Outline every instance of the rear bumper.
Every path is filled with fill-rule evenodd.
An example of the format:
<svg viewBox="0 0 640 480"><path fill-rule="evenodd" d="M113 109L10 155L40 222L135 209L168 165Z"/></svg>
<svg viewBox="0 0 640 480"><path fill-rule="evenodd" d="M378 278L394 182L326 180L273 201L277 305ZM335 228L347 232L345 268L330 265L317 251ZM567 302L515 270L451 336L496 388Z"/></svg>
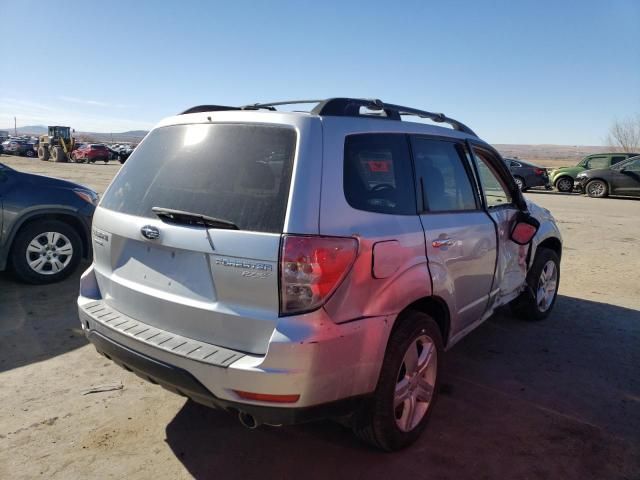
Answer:
<svg viewBox="0 0 640 480"><path fill-rule="evenodd" d="M367 396L352 397L329 403L309 407L295 408L284 408L256 405L220 399L214 395L196 378L186 370L154 359L118 343L95 331L90 331L87 336L98 352L102 354L123 368L134 373L144 379L207 406L233 412L241 412L251 414L257 422L273 425L288 425L302 423L330 417L336 417L346 415L352 412L360 405L367 400Z"/></svg>
<svg viewBox="0 0 640 480"><path fill-rule="evenodd" d="M182 337L171 346L172 339L161 345L155 344L161 338L143 329L148 326L138 319L114 318L118 313L97 297L92 267L81 278L81 294L78 300L80 322L88 339L97 349L120 365L151 381L208 406L251 413L260 423L279 424L298 423L328 416L345 414L375 389L389 333L390 318L386 317L369 317L342 324L335 324L322 309L304 315L280 318L272 335L265 355L248 354ZM280 404L242 399L235 391L275 395L300 395L295 403ZM223 354L207 354L219 348ZM102 301L106 309L95 308ZM121 324L122 319L133 322Z"/></svg>

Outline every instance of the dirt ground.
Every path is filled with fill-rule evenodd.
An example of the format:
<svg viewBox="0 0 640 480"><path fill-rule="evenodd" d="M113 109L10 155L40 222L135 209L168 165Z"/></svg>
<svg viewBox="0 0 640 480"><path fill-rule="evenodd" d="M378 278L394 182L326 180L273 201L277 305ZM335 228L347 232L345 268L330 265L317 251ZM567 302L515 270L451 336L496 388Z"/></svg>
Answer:
<svg viewBox="0 0 640 480"><path fill-rule="evenodd" d="M508 310L496 315L451 350L445 359L444 388L426 434L410 450L385 455L360 444L345 428L330 421L288 428L263 427L250 432L227 414L202 407L145 382L98 355L79 332L75 303L79 273L61 284L45 287L19 285L6 273L0 275L0 479L149 478L326 478L573 479L640 479L640 201L625 199L591 199L576 195L532 193L527 196L552 211L559 221L565 242L559 300L551 317L541 323L525 323L510 316ZM55 164L3 156L0 161L18 169L68 178L103 191L120 165ZM110 392L85 393L95 386L110 386Z"/></svg>

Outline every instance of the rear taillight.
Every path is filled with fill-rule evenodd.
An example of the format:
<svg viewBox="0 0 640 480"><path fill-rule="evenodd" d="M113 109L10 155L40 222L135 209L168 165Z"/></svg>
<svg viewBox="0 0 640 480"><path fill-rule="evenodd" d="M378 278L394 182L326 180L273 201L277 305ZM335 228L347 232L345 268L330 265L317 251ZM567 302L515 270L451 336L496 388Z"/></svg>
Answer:
<svg viewBox="0 0 640 480"><path fill-rule="evenodd" d="M313 310L321 306L335 290L346 275L351 267L357 255L358 243L356 239L352 238L284 235L280 260L281 299L280 314L285 315Z"/></svg>
<svg viewBox="0 0 640 480"><path fill-rule="evenodd" d="M535 175L542 175L546 173L546 171L545 169L535 168L534 171Z"/></svg>

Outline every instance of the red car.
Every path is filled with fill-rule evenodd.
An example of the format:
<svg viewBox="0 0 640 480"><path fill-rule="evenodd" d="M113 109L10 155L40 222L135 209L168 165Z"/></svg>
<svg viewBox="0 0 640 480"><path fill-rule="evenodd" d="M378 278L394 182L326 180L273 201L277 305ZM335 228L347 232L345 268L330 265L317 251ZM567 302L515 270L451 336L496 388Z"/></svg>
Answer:
<svg viewBox="0 0 640 480"><path fill-rule="evenodd" d="M87 144L75 150L71 153L71 157L75 162L82 163L88 162L93 163L96 161L101 160L106 163L109 161L111 153L109 149L105 145L97 144Z"/></svg>

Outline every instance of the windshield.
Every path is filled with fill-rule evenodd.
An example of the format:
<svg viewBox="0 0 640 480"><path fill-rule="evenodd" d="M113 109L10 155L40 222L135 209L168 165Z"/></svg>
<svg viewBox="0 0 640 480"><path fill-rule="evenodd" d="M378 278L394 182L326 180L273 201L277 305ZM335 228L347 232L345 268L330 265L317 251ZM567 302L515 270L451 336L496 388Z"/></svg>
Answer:
<svg viewBox="0 0 640 480"><path fill-rule="evenodd" d="M159 208L178 210L207 216L232 222L242 230L276 233L282 233L288 197L297 134L292 128L258 125L226 124L193 124L163 127L152 131L133 153L105 194L100 206L108 209L138 216L157 218L152 209Z"/></svg>

